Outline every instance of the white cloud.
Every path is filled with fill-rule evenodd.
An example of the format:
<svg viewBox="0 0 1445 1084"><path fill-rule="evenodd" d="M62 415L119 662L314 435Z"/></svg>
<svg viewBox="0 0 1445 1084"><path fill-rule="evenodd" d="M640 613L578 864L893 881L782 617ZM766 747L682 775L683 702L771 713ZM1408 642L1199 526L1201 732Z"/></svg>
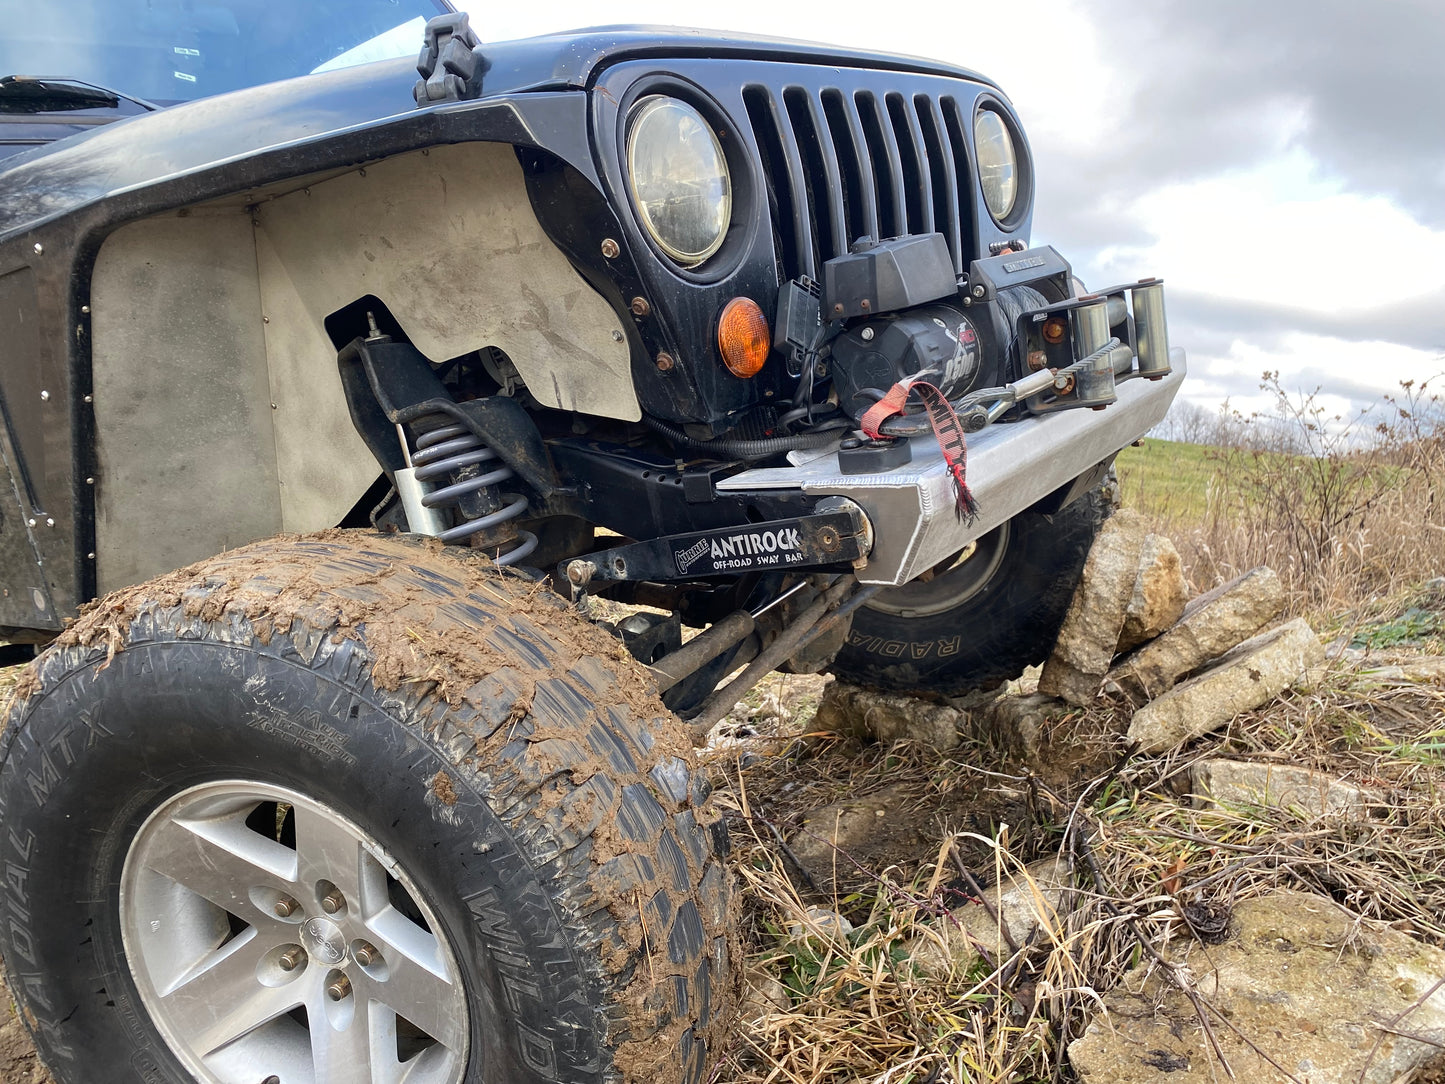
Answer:
<svg viewBox="0 0 1445 1084"><path fill-rule="evenodd" d="M1269 411L1274 397L1258 388L1263 373L1278 372L1283 386L1307 395L1318 392L1318 401L1332 415L1353 416L1362 407L1378 403L1382 395L1399 393L1402 381L1420 382L1433 378L1432 387L1445 387L1440 375L1445 368L1445 358L1390 342L1352 343L1324 336L1295 333L1283 336L1275 346L1267 348L1241 338L1234 341L1225 353L1216 355L1192 355L1189 359L1191 375L1185 386L1184 397L1211 407L1228 397L1232 405L1243 412Z"/></svg>
<svg viewBox="0 0 1445 1084"><path fill-rule="evenodd" d="M1445 284L1445 232L1426 228L1387 199L1346 192L1316 169L1305 153L1296 149L1250 170L1159 189L1136 200L1131 210L1154 237L1152 245L1102 250L1094 264L1099 279L1126 280L1147 267L1178 287L1219 296L1253 300L1323 312L1368 309L1433 292Z"/></svg>

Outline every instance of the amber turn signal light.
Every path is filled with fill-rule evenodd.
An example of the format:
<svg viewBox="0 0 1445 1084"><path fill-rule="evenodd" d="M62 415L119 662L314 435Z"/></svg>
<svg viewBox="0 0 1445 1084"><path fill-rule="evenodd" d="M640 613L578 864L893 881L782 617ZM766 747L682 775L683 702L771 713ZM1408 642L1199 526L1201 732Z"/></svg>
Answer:
<svg viewBox="0 0 1445 1084"><path fill-rule="evenodd" d="M718 326L718 344L721 355L728 369L738 377L749 378L757 374L763 367L771 348L770 329L766 318L759 305L749 298L737 297L729 301L722 311Z"/></svg>

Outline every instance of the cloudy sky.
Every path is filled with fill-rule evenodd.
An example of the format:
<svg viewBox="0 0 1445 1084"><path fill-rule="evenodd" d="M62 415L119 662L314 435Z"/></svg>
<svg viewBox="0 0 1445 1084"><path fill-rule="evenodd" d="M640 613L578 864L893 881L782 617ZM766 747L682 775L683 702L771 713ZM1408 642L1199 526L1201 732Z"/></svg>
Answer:
<svg viewBox="0 0 1445 1084"><path fill-rule="evenodd" d="M713 8L656 0L622 0L604 5L564 0L533 5L487 5L473 20L484 41L605 22L701 25L932 56L974 68L998 80L1021 112L1039 170L1033 243L1054 243L1092 287L1155 274L1167 280L1172 342L1188 349L1192 373L1184 394L1211 408L1226 397L1245 408L1264 404L1256 389L1263 370L1279 370L1288 386L1323 391L1334 410L1365 403L1404 380L1445 372L1445 0L1055 0L964 0L936 5L900 0L874 5L744 0Z"/></svg>

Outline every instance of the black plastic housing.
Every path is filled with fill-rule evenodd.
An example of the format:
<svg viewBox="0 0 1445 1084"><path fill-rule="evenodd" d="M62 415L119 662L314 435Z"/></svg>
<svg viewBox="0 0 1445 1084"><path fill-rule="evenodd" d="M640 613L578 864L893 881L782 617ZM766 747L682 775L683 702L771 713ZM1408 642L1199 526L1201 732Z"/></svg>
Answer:
<svg viewBox="0 0 1445 1084"><path fill-rule="evenodd" d="M940 232L921 235L897 238L876 244L863 242L848 254L828 261L824 266L823 315L828 321L902 310L950 297L958 291L946 240Z"/></svg>

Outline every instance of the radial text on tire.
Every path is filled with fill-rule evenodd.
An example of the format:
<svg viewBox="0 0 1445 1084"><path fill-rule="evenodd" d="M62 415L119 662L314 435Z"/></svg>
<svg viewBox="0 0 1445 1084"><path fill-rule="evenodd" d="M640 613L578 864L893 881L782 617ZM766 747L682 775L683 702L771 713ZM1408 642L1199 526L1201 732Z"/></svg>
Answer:
<svg viewBox="0 0 1445 1084"><path fill-rule="evenodd" d="M1011 519L923 577L901 587L885 590L856 612L847 642L829 669L842 678L887 689L957 695L1017 677L1027 666L1043 661L1053 647L1092 542L1111 505L1111 489L1107 486L1093 489L1055 514L1024 513Z"/></svg>

